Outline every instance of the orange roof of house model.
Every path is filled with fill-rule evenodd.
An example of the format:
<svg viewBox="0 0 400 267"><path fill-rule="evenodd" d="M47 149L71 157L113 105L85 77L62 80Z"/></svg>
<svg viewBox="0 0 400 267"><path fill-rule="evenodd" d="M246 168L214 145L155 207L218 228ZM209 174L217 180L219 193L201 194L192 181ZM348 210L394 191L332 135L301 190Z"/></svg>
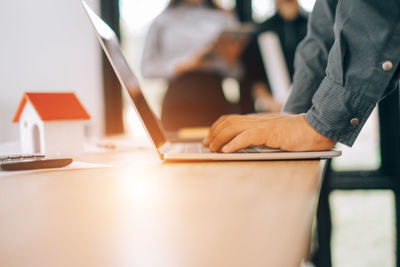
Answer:
<svg viewBox="0 0 400 267"><path fill-rule="evenodd" d="M42 121L66 120L80 120L89 119L90 117L80 102L77 98L74 93L25 93L22 98L17 109L12 121L14 122L18 122L26 103L29 101L38 114Z"/></svg>

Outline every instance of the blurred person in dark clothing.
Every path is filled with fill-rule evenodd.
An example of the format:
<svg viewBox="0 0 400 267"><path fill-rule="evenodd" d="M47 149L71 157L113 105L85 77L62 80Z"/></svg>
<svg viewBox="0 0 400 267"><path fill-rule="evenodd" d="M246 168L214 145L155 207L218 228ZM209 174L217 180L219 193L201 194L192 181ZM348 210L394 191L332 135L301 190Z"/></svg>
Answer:
<svg viewBox="0 0 400 267"><path fill-rule="evenodd" d="M153 22L147 35L142 60L141 70L144 78L162 78L168 80L169 86L162 105L161 122L166 130L173 131L187 127L202 127L209 126L221 115L235 112L234 106L226 100L222 90L222 82L224 78L230 77L238 79L241 75L242 69L239 60L239 52L242 52L244 45L239 42L233 43L216 42L220 35L225 29L240 24L232 12L220 9L212 0L171 0L169 5Z"/></svg>
<svg viewBox="0 0 400 267"><path fill-rule="evenodd" d="M262 105L261 109L273 112L279 112L283 103L279 103L274 100L269 89L268 77L266 75L258 40L259 35L266 32L272 32L276 33L279 39L286 64L292 82L294 71L294 57L297 46L305 36L307 31L307 24L308 14L300 8L297 0L275 0L276 12L273 16L259 25L257 33L253 38L243 55L243 61L245 68L245 78L242 84L242 91L243 99L241 99L243 112L248 113L254 111L254 100L258 99Z"/></svg>

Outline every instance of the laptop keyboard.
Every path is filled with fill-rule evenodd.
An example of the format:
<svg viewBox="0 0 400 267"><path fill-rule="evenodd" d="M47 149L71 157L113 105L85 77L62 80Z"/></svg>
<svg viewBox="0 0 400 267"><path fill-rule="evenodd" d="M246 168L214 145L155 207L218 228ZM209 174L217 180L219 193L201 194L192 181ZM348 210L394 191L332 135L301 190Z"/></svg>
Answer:
<svg viewBox="0 0 400 267"><path fill-rule="evenodd" d="M201 143L186 143L188 144L183 144L183 151L186 153L190 154L194 154L211 153L211 152L208 147L203 146Z"/></svg>
<svg viewBox="0 0 400 267"><path fill-rule="evenodd" d="M208 147L204 147L201 143L185 143L183 144L174 144L173 152L185 153L190 154L195 154L212 153L209 149ZM278 152L282 150L268 148L264 146L253 146L246 148L239 151L236 153L265 153Z"/></svg>
<svg viewBox="0 0 400 267"><path fill-rule="evenodd" d="M250 146L250 147L243 149L239 150L238 153L264 153L279 152L283 150L270 148L263 146Z"/></svg>

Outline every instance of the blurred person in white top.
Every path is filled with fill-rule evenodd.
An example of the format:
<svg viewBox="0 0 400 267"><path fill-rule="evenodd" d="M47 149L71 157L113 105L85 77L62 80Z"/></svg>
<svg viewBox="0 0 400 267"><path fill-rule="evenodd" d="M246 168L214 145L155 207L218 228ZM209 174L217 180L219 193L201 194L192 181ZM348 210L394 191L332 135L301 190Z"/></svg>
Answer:
<svg viewBox="0 0 400 267"><path fill-rule="evenodd" d="M220 9L212 0L172 0L166 10L155 19L148 32L142 57L141 71L145 78L163 78L169 80L169 87L163 103L161 120L166 130L175 130L186 127L193 127L210 126L213 121L222 115L237 111L235 106L226 101L222 89L222 80L227 77L241 79L242 69L238 59L245 44L244 40L232 41L231 39L221 40L220 35L224 30L239 24L232 12Z"/></svg>

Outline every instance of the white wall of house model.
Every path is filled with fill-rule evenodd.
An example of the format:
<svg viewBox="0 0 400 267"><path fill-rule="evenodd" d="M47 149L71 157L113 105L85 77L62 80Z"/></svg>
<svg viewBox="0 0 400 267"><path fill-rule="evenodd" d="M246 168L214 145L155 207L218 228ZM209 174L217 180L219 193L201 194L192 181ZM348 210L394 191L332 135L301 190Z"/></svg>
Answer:
<svg viewBox="0 0 400 267"><path fill-rule="evenodd" d="M85 134L84 129L85 123L85 119L73 119L43 120L34 105L36 105L28 100L24 105L22 110L18 118L18 122L20 126L20 131L21 153L26 154L40 154L67 153L78 153L83 151L84 147Z"/></svg>

